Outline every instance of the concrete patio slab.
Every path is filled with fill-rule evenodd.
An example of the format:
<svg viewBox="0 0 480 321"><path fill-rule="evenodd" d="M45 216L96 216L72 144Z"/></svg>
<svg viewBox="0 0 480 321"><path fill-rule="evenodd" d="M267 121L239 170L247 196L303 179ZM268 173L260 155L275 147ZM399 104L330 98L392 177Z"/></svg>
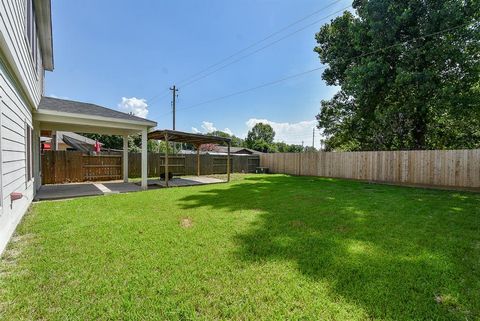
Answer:
<svg viewBox="0 0 480 321"><path fill-rule="evenodd" d="M220 183L226 182L223 180L210 177L202 176L188 176L186 177L178 178L174 178L169 181L169 187L176 187L195 186L200 185ZM165 187L165 180L156 179L154 180L148 180L148 186L158 186Z"/></svg>
<svg viewBox="0 0 480 321"><path fill-rule="evenodd" d="M103 183L103 185L109 189L113 193L124 193L141 191L142 190L140 186L134 183L114 182L110 183Z"/></svg>
<svg viewBox="0 0 480 321"><path fill-rule="evenodd" d="M125 183L122 181L109 181L111 182L80 183L49 185L43 185L37 192L34 201L55 200L89 196L106 195L110 194L136 192L141 191L140 183ZM178 187L193 186L226 182L224 180L203 176L187 176L189 177L175 178L169 181L169 187ZM156 179L150 179L148 182L148 189L164 188L166 183L162 180Z"/></svg>
<svg viewBox="0 0 480 321"><path fill-rule="evenodd" d="M43 185L37 192L34 199L35 201L46 200L52 200L63 199L88 196L103 195L103 192L99 189L92 183L82 183L80 184L70 184L48 185Z"/></svg>

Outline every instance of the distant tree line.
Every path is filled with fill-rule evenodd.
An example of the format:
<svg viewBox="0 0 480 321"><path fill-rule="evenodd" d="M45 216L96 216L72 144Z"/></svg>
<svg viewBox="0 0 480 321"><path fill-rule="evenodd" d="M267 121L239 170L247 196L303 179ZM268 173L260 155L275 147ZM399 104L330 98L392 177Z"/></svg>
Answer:
<svg viewBox="0 0 480 321"><path fill-rule="evenodd" d="M301 145L292 144L288 144L284 142L275 142L275 132L269 124L257 123L248 133L246 139L242 139L233 135L220 131L215 131L208 134L223 137L231 138L231 147L243 147L266 153L285 152L298 153L308 151L316 151L316 149L310 146L305 147Z"/></svg>
<svg viewBox="0 0 480 321"><path fill-rule="evenodd" d="M269 124L257 123L248 133L245 140L234 135L231 135L222 131L214 131L205 135L209 135L230 138L232 147L243 147L266 153L285 152L295 153L315 151L317 150L310 146L305 146L294 144L288 144L284 142L274 142L275 134L273 129ZM86 134L82 135L98 141L102 143L104 148L118 150L123 150L123 137L114 135ZM165 153L167 146L164 141L149 140L147 148L149 152L161 153ZM130 135L128 143L130 152L140 152L141 148L141 139L140 135ZM189 150L194 150L195 146L188 144L177 144L177 150L173 150L173 145L169 145L169 153L176 152L181 148ZM213 150L213 146L205 146L204 150ZM227 146L225 142L218 145Z"/></svg>
<svg viewBox="0 0 480 321"><path fill-rule="evenodd" d="M123 150L123 137L116 135L106 135L96 134L82 133L82 135L91 139L97 140L103 144L102 147L106 149ZM150 152L161 153L165 153L167 148L167 144L163 141L152 140L148 140L147 150ZM141 135L128 135L128 144L129 152L141 152ZM169 148L169 153L174 152L172 144Z"/></svg>

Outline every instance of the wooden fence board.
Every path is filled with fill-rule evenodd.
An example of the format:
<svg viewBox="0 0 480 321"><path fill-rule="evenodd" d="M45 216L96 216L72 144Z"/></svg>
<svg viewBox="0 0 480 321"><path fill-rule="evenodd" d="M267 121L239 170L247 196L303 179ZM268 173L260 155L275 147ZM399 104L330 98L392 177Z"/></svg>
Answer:
<svg viewBox="0 0 480 321"><path fill-rule="evenodd" d="M417 151L384 151L362 152L329 152L307 153L283 153L265 154L260 156L260 165L269 168L272 173L282 173L296 175L333 177L404 184L480 188L480 149L473 150L439 150Z"/></svg>
<svg viewBox="0 0 480 321"><path fill-rule="evenodd" d="M42 184L57 184L74 182L115 180L122 179L123 171L123 158L121 154L95 155L85 155L81 152L71 151L44 151L42 155ZM197 175L197 156L193 154L189 155L169 155L169 170L176 175ZM227 169L227 155L214 155L200 154L201 175L220 174L226 173ZM231 165L231 172L248 173L255 172L256 168L260 166L260 160L258 155L231 155L230 161ZM164 164L165 162L165 156L157 153L148 153L147 172L149 177L158 177L165 172ZM141 153L129 153L128 162L129 178L141 177Z"/></svg>

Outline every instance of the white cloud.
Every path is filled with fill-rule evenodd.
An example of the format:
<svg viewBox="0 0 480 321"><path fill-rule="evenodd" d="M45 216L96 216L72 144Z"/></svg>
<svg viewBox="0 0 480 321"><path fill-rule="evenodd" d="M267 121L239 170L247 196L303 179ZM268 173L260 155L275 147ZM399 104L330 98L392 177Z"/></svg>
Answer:
<svg viewBox="0 0 480 321"><path fill-rule="evenodd" d="M204 131L204 132L209 133L217 130L217 128L213 126L213 123L211 122L204 121L203 120L201 128L202 127Z"/></svg>
<svg viewBox="0 0 480 321"><path fill-rule="evenodd" d="M58 96L54 94L50 94L49 98L50 97L60 99L70 100L69 99L69 97L65 96Z"/></svg>
<svg viewBox="0 0 480 321"><path fill-rule="evenodd" d="M122 101L118 104L118 108L122 111L127 113L131 113L136 116L143 118L146 118L148 114L148 105L146 101L146 99L139 99L135 97L128 98L124 97L122 97Z"/></svg>
<svg viewBox="0 0 480 321"><path fill-rule="evenodd" d="M290 144L301 144L303 140L305 146L312 146L312 130L317 124L316 120L307 121L303 121L295 123L291 123L285 122L281 123L272 121L266 119L262 119L250 118L246 123L248 130L252 129L257 123L261 123L268 124L272 127L275 132L275 141L280 142L284 142ZM318 148L320 139L320 133L316 128L315 133L315 144Z"/></svg>
<svg viewBox="0 0 480 321"><path fill-rule="evenodd" d="M193 127L191 128L193 133L201 133L205 134L213 132L219 130L219 129L216 128L212 122L204 121L202 121L201 128L201 130L200 131L197 127ZM230 135L233 135L233 132L228 128L224 128L226 129L220 130L222 131Z"/></svg>

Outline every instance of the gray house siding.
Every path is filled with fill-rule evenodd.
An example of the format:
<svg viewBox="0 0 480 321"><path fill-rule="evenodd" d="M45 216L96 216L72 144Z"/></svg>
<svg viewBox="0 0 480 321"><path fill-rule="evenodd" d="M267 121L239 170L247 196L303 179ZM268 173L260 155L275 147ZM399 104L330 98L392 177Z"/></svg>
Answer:
<svg viewBox="0 0 480 321"><path fill-rule="evenodd" d="M0 253L2 252L14 230L31 203L34 193L34 180L28 177L27 168L32 168L33 164L32 158L27 159L27 155L32 155L27 149L27 130L33 127L32 120L32 111L37 108L43 91L43 79L44 73L38 43L38 38L34 38L37 56L32 55L31 45L27 37L27 0L17 0L15 1L1 1L0 6L0 164ZM22 199L11 202L10 197L11 192L18 192L23 194ZM30 143L30 151L38 138L38 131Z"/></svg>
<svg viewBox="0 0 480 321"><path fill-rule="evenodd" d="M43 90L43 78L44 72L42 66L41 56L39 51L38 38L35 39L36 43L36 49L37 61L34 60L30 46L27 39L27 18L26 9L28 0L18 0L14 1L2 1L0 7L0 46L9 66L17 77L33 109L38 106Z"/></svg>

